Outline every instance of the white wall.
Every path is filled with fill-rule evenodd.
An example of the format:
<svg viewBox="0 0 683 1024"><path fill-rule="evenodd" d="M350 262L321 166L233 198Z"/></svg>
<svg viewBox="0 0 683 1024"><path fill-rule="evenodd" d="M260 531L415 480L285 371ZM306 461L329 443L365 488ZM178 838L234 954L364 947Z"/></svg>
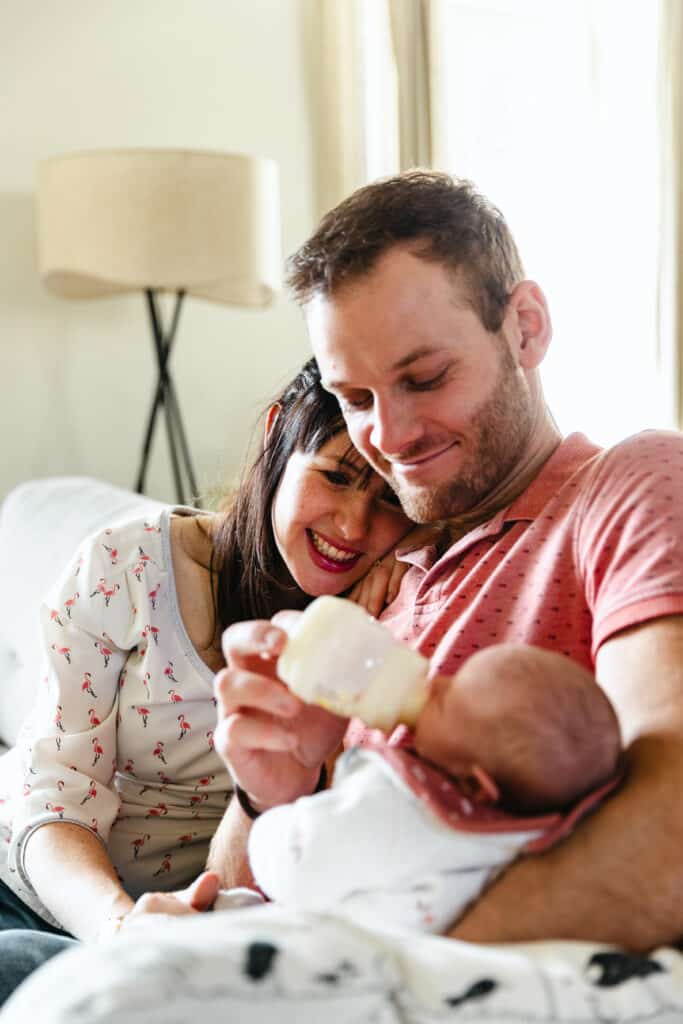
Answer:
<svg viewBox="0 0 683 1024"><path fill-rule="evenodd" d="M30 477L64 473L89 474L131 487L155 375L151 340L142 295L82 303L57 299L45 291L37 274L32 197L38 160L77 149L131 146L203 148L267 155L279 162L282 192L283 256L292 251L314 225L311 147L303 57L302 0L62 0L58 3L26 5L0 0L0 381L0 498L16 483ZM190 299L186 301L172 363L191 446L203 489L238 474L253 422L262 406L307 356L307 344L299 313L282 294L267 312L243 312ZM174 499L165 435L158 426L147 490L157 498Z"/></svg>

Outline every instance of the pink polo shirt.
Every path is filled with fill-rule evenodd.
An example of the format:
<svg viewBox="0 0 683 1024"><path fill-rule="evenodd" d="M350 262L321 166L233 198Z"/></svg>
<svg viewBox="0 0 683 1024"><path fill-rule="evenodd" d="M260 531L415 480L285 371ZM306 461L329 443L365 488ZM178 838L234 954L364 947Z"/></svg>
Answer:
<svg viewBox="0 0 683 1024"><path fill-rule="evenodd" d="M438 560L433 546L403 556L411 565L402 582L399 596L380 618L396 636L429 658L435 671L452 675L473 652L486 646L506 642L530 644L563 653L593 671L598 647L618 630L661 616L683 613L683 433L647 430L603 451L580 434L572 434L561 443L527 490L509 507L459 540Z"/></svg>

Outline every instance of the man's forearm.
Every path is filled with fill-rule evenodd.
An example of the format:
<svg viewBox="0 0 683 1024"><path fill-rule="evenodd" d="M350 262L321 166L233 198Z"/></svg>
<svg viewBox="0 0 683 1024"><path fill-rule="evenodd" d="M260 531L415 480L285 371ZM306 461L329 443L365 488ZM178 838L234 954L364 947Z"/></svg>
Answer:
<svg viewBox="0 0 683 1024"><path fill-rule="evenodd" d="M237 800L233 797L212 840L207 861L207 869L220 874L222 887L227 888L238 886L252 886L254 882L248 865L247 842L251 827L251 822L241 809Z"/></svg>
<svg viewBox="0 0 683 1024"><path fill-rule="evenodd" d="M635 743L630 753L630 775L623 789L610 799L569 838L544 855L526 857L515 863L477 902L449 933L458 940L486 942L527 941L539 939L581 939L613 943L635 951L646 951L658 945L676 943L683 934L683 815L680 811L680 780L683 769L683 754L678 737L653 736Z"/></svg>

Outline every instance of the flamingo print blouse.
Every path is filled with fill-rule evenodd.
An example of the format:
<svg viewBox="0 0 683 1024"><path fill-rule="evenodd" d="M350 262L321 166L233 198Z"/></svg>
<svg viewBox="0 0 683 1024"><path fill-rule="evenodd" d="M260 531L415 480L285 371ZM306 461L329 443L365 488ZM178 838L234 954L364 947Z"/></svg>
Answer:
<svg viewBox="0 0 683 1024"><path fill-rule="evenodd" d="M216 716L212 673L192 646L180 616L171 557L169 522L171 514L192 514L188 509L169 509L152 521L137 520L106 530L86 541L41 609L47 663L38 699L15 749L0 762L0 793L5 799L7 861L0 869L4 881L47 920L54 921L33 890L23 862L24 843L36 828L58 820L78 824L94 833L105 845L126 889L134 898L146 891L184 886L204 868L210 840L224 812L233 784L212 745Z"/></svg>

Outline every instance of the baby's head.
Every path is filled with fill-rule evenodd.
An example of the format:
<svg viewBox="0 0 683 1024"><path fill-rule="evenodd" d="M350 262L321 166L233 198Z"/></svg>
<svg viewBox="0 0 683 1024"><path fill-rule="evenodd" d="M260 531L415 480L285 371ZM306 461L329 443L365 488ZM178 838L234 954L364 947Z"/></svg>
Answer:
<svg viewBox="0 0 683 1024"><path fill-rule="evenodd" d="M504 806L525 814L559 810L609 780L616 773L622 743L618 723L612 704L589 672L565 657L539 648L507 644L490 647L472 656L454 678L448 700L448 716L456 731L458 745L462 735L463 755L486 770L497 783Z"/></svg>

